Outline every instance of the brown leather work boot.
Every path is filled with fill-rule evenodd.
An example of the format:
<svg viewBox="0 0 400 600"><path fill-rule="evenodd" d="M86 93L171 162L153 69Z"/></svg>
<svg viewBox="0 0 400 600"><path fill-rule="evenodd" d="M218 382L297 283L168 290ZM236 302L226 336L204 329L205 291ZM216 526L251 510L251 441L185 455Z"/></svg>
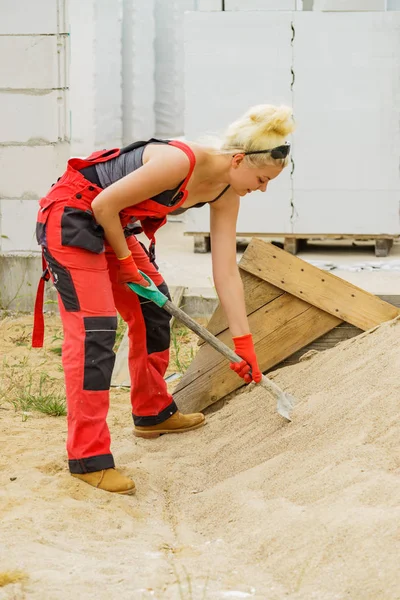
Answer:
<svg viewBox="0 0 400 600"><path fill-rule="evenodd" d="M81 480L99 489L110 492L121 494L130 495L135 493L135 485L134 481L127 477L122 475L119 471L114 468L110 468L99 471L91 472L83 474L76 474L72 473L72 476Z"/></svg>
<svg viewBox="0 0 400 600"><path fill-rule="evenodd" d="M177 412L160 424L148 426L135 426L134 430L134 434L136 437L140 437L148 439L158 437L163 434L172 433L179 433L199 428L204 424L205 418L202 413L196 413L184 415L177 411Z"/></svg>

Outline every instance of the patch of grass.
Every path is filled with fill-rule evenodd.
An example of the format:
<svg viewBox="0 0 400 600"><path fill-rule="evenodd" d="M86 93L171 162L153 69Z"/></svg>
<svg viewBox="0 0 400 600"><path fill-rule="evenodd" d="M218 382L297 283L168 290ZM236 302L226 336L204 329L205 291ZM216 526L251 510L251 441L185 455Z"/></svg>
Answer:
<svg viewBox="0 0 400 600"><path fill-rule="evenodd" d="M117 351L121 343L125 333L127 326L127 325L120 315L118 315L118 322L116 334L116 339L114 347L114 352L118 352Z"/></svg>
<svg viewBox="0 0 400 600"><path fill-rule="evenodd" d="M27 419L27 413L34 410L52 416L62 416L66 415L66 405L64 393L60 389L60 381L51 377L45 373L30 368L26 357L18 362L8 363L6 359L3 362L3 374L0 384L0 402L5 401L11 404L15 410L23 412L23 420Z"/></svg>
<svg viewBox="0 0 400 600"><path fill-rule="evenodd" d="M31 338L31 334L30 332L26 333L25 331L21 332L18 336L9 338L11 342L17 346L27 346L29 342L30 344Z"/></svg>
<svg viewBox="0 0 400 600"><path fill-rule="evenodd" d="M19 570L12 570L8 571L0 571L0 588L11 584L23 582L27 580L28 578L27 574Z"/></svg>
<svg viewBox="0 0 400 600"><path fill-rule="evenodd" d="M57 347L50 348L49 351L59 356L63 355L62 354L62 347L60 346L55 346Z"/></svg>
<svg viewBox="0 0 400 600"><path fill-rule="evenodd" d="M186 371L190 363L194 357L194 351L193 346L188 347L188 342L190 342L190 330L184 326L176 325L171 332L172 349L171 356L171 361L175 366L178 371L182 373Z"/></svg>

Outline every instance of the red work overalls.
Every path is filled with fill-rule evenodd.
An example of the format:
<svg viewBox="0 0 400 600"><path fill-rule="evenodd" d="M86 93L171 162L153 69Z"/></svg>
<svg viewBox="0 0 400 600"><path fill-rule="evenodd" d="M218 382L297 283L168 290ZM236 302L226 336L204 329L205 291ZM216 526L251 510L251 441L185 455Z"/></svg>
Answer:
<svg viewBox="0 0 400 600"><path fill-rule="evenodd" d="M169 418L177 409L172 397L167 391L164 376L168 364L170 338L169 315L155 304L137 296L125 285L117 283L118 260L111 248L104 241L103 228L96 223L91 210L91 202L103 190L84 178L79 169L115 158L122 151L116 150L93 153L88 159L71 159L64 174L40 202L37 224L38 243L42 246L44 263L57 290L60 313L64 332L62 359L65 376L68 417L68 431L67 448L70 472L83 473L115 467L110 448L110 435L106 421L109 405L109 389L115 358L113 350L117 325L117 311L128 324L132 414L135 424L142 426L157 424ZM122 226L126 227L129 222L137 220L154 247L156 230L166 223L166 215L182 205L187 196L186 186L194 168L195 158L191 149L180 141L168 142L182 149L190 159L189 172L171 206L162 205L153 200L147 200L120 212ZM162 292L168 294L168 288L143 246L133 234L127 238L128 246L139 269L151 277ZM44 279L49 278L45 271L39 287L35 310L35 323L32 343L35 348L43 345L43 316L42 311Z"/></svg>

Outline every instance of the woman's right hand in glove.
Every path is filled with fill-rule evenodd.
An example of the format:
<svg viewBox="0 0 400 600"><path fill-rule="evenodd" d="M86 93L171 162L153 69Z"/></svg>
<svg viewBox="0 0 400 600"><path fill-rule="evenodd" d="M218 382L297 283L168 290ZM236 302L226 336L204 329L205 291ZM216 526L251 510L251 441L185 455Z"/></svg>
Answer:
<svg viewBox="0 0 400 600"><path fill-rule="evenodd" d="M134 283L146 287L150 285L149 283L140 273L133 258L131 253L127 256L122 258L118 258L118 283L124 284L125 283Z"/></svg>

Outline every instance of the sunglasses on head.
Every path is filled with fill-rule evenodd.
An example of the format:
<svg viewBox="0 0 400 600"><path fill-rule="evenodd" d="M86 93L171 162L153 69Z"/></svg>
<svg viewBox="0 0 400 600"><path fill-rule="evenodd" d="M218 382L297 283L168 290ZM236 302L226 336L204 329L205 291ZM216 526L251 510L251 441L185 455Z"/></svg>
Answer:
<svg viewBox="0 0 400 600"><path fill-rule="evenodd" d="M268 149L253 151L246 152L243 154L248 155L266 153L270 153L273 159L283 159L287 157L290 152L291 146L289 142L284 143L286 144L270 149Z"/></svg>

